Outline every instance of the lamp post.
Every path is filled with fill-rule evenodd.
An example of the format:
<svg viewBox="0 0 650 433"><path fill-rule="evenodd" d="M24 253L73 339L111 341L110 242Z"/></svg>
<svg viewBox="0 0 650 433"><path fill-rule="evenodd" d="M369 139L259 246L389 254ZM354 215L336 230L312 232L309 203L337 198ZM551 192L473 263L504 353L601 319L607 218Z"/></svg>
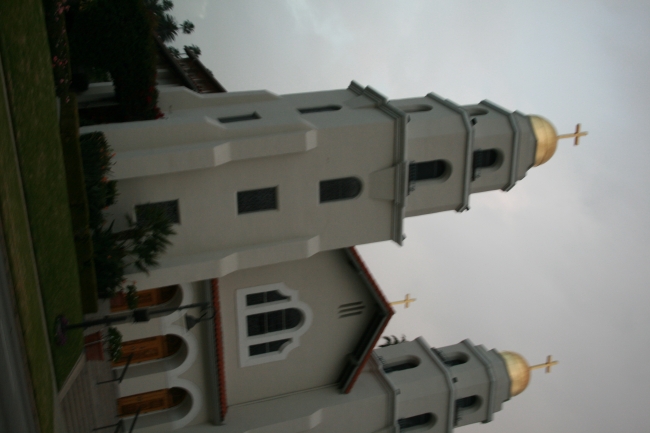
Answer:
<svg viewBox="0 0 650 433"><path fill-rule="evenodd" d="M215 317L214 307L208 302L200 302L177 307L159 309L151 308L144 308L136 309L129 313L112 315L107 315L100 319L84 321L73 324L69 324L67 318L63 315L57 316L55 320L55 338L58 345L63 345L67 342L66 332L71 329L81 328L85 329L92 326L102 325L107 326L118 323L122 323L132 319L134 323L148 322L153 317L166 313L193 308L198 308L202 311L212 308L213 312L211 317L204 319L207 311L201 315L198 319L193 317L188 314L185 319L188 331L198 323L204 320L210 320Z"/></svg>

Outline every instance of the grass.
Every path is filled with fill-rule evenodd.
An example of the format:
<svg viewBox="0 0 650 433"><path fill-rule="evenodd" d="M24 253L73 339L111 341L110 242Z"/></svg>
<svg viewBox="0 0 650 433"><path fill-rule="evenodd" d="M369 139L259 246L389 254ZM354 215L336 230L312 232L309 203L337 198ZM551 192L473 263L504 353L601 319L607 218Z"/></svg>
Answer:
<svg viewBox="0 0 650 433"><path fill-rule="evenodd" d="M72 324L82 319L79 281L61 141L56 114L53 81L42 6L39 0L2 0L0 4L0 16L8 17L0 28L0 52L7 91L6 100L9 112L3 108L0 148L0 161L3 180L0 192L0 211L2 216L13 284L15 289L41 428L44 433L53 430L52 415L54 392L46 345L49 339L56 383L62 385L82 352L83 346L81 329L69 332L67 345L61 347L54 344L52 333L55 317L59 314L65 314ZM41 300L46 322L44 330L41 313ZM14 148L9 127L13 128Z"/></svg>
<svg viewBox="0 0 650 433"><path fill-rule="evenodd" d="M80 282L83 312L87 314L97 312L97 285L93 257L93 248L91 232L89 228L89 215L86 191L84 185L84 178L79 137L79 119L75 93L70 90L71 76L70 52L64 14L66 7L60 0L42 0L45 13L45 20L53 68L53 75L56 93L60 100L60 120L59 125L66 177L66 181Z"/></svg>
<svg viewBox="0 0 650 433"><path fill-rule="evenodd" d="M0 170L2 177L0 184L0 216L2 220L10 270L16 296L32 383L38 385L33 388L41 432L53 432L53 416L54 394L52 371L47 353L47 335L44 329L41 314L40 296L35 263L33 258L28 219L25 211L20 174L16 164L10 116L6 108L6 97L4 91L4 82L2 82L3 89L0 93Z"/></svg>

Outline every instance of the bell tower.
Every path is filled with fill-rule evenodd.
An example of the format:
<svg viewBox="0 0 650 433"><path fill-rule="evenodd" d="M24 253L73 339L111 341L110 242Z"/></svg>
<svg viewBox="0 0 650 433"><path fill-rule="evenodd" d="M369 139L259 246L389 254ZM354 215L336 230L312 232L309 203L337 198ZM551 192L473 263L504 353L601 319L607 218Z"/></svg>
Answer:
<svg viewBox="0 0 650 433"><path fill-rule="evenodd" d="M390 100L373 89L354 82L346 89L278 96L266 91L200 94L183 87L160 87L160 104L165 112L164 119L82 127L80 133L102 131L115 154L112 177L116 180L120 199L106 211L118 231L126 226L125 214L137 221L140 212L153 206L166 212L175 225L171 246L159 261L160 267L147 274L135 272L126 276L145 289L200 279L218 278L236 270L306 258L323 251L388 240L403 244L403 218L450 210L463 211L469 209L470 193L511 189L531 167L544 163L552 156L559 138L551 124L543 118L506 110L489 101L463 107L432 92L421 98Z"/></svg>
<svg viewBox="0 0 650 433"><path fill-rule="evenodd" d="M531 367L521 355L513 352L499 352L487 349L481 345L475 345L468 339L457 344L440 348L432 348L420 337L415 340L375 349L374 357L384 378L389 382L396 395L396 420L403 432L411 428L419 427L435 433L450 433L453 428L479 422L486 423L492 421L495 412L500 411L504 402L523 391L529 383L531 370L538 368L549 368L557 363L549 358L547 363Z"/></svg>

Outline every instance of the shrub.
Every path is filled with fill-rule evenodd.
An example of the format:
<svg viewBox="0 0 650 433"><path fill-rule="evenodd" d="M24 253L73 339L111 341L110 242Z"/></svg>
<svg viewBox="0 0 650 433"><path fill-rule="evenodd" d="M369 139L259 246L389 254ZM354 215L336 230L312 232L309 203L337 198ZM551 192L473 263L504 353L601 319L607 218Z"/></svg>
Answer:
<svg viewBox="0 0 650 433"><path fill-rule="evenodd" d="M92 230L100 228L104 220L102 210L113 204L117 195L116 186L116 181L109 181L108 178L112 166L111 157L114 155L102 132L95 132L79 135L80 142L85 184L88 201L89 211L89 225Z"/></svg>
<svg viewBox="0 0 650 433"><path fill-rule="evenodd" d="M172 224L163 210L155 207L145 207L139 221L134 221L129 215L125 216L128 226L126 230L119 232L113 232L114 221L107 226L103 213L104 209L114 203L117 195L116 182L107 180L112 164L111 159L113 155L109 146L101 132L80 135L80 140L90 218L90 227L93 232L93 246L98 295L105 298L114 296L118 291L125 291L124 269L131 265L146 273L149 268L157 265L157 258L170 243L169 236L173 235ZM135 285L126 286L127 295L133 298L135 293ZM137 297L130 302L137 304Z"/></svg>

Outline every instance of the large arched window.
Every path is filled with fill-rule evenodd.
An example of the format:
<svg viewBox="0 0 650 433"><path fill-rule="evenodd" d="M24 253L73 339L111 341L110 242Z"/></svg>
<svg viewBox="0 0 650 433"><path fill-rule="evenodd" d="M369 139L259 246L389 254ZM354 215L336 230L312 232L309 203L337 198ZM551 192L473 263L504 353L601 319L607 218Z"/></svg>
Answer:
<svg viewBox="0 0 650 433"><path fill-rule="evenodd" d="M345 178L331 179L320 182L320 202L322 203L343 200L355 198L360 194L362 187L361 181L355 177L347 177Z"/></svg>
<svg viewBox="0 0 650 433"><path fill-rule="evenodd" d="M300 336L305 333L311 324L312 318L311 308L298 300L298 292L287 288L282 282L268 285L239 289L236 294L237 302L239 349L239 359L241 367L286 359L289 352L300 345Z"/></svg>
<svg viewBox="0 0 650 433"><path fill-rule="evenodd" d="M247 334L249 337L274 332L291 329L296 327L301 323L302 315L298 309L292 308L285 309L249 315L247 317Z"/></svg>
<svg viewBox="0 0 650 433"><path fill-rule="evenodd" d="M398 424L400 432L404 432L419 429L417 428L425 426L430 427L434 425L436 420L434 415L431 413L423 413L425 414L416 415L411 417L398 419Z"/></svg>

